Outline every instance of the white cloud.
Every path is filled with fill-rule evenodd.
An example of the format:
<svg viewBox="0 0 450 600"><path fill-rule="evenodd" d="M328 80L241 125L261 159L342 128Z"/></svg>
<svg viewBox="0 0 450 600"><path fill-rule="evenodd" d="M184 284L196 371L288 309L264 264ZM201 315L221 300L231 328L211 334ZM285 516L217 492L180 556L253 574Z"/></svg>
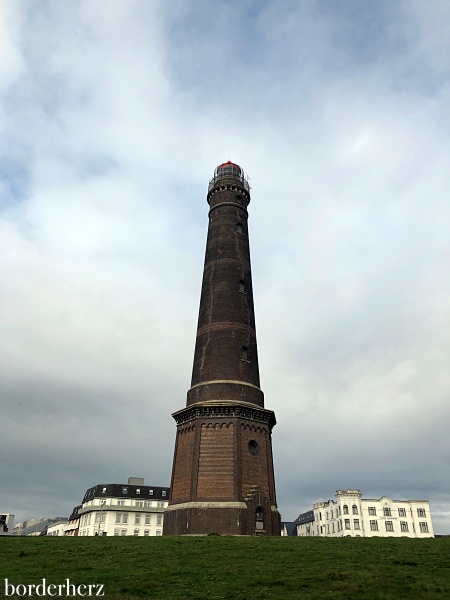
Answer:
<svg viewBox="0 0 450 600"><path fill-rule="evenodd" d="M251 175L250 226L261 376L267 406L277 413L274 446L279 502L285 518L292 518L318 496L330 497L338 487L356 486L371 495L420 495L437 502L441 531L448 529L445 466L450 450L444 434L449 422L447 365L449 320L448 163L448 87L441 77L446 36L436 16L437 5L416 3L349 19L336 8L318 14L314 3L268 3L258 14L251 3L224 5L177 2L171 11L162 3L111 2L105 14L103 2L82 2L6 5L1 14L7 73L0 83L3 136L0 152L3 158L0 268L4 294L0 340L8 433L2 440L14 457L1 505L20 515L68 512L91 484L141 473L157 484L169 484L175 428L169 414L183 406L190 377L207 221L206 186L216 164L231 157ZM59 502L50 500L54 483L48 468L68 483ZM39 490L37 505L10 506L28 489ZM419 52L428 58L411 73Z"/></svg>

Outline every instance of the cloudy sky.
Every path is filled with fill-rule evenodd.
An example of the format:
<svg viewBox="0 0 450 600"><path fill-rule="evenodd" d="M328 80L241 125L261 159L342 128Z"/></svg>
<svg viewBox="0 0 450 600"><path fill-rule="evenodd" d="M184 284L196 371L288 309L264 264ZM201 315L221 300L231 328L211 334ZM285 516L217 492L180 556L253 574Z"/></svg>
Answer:
<svg viewBox="0 0 450 600"><path fill-rule="evenodd" d="M231 158L247 171L252 188L249 223L262 390L278 421L273 437L278 502L284 520L292 520L318 500L333 497L337 488L360 488L366 497L430 498L436 533L450 533L450 369L450 237L449 233L450 143L450 4L443 0L100 0L4 0L0 5L0 322L1 434L0 511L16 513L16 521L31 517L68 515L88 487L103 482L125 482L129 475L144 476L148 484L169 486L175 434L171 413L183 407L190 382L207 227L206 189L215 166Z"/></svg>

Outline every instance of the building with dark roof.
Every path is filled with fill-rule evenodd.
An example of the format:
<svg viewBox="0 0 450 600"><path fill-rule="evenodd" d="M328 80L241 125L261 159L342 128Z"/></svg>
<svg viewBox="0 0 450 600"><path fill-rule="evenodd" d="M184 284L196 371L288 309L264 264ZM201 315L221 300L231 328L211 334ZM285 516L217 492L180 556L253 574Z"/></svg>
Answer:
<svg viewBox="0 0 450 600"><path fill-rule="evenodd" d="M82 503L77 512L79 519L78 535L83 536L155 536L162 535L164 510L168 503L170 487L146 486L143 478L130 477L127 484L109 483L98 484L88 489L85 494Z"/></svg>

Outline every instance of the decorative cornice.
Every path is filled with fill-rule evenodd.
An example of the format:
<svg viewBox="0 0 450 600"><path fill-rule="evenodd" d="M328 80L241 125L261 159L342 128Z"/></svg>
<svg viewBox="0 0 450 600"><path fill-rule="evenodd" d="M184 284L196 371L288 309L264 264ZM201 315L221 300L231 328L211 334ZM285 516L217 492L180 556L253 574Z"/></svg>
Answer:
<svg viewBox="0 0 450 600"><path fill-rule="evenodd" d="M243 405L238 403L218 402L217 401L213 404L205 404L201 403L192 405L172 414L178 426L196 419L221 418L227 418L234 417L266 423L272 429L276 422L275 413L269 410L250 405L251 404Z"/></svg>
<svg viewBox="0 0 450 600"><path fill-rule="evenodd" d="M233 508L246 509L247 507L245 502L234 501L226 502L228 501L220 502L209 501L207 502L192 501L190 502L184 502L176 504L170 504L165 508L165 512L169 512L174 510L193 509L214 509Z"/></svg>

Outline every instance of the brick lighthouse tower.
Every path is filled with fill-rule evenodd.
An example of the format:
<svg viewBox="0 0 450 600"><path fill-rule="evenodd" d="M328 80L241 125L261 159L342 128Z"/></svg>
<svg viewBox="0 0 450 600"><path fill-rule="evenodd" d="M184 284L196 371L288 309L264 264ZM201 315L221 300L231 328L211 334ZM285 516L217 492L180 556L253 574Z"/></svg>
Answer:
<svg viewBox="0 0 450 600"><path fill-rule="evenodd" d="M164 535L206 534L213 532L234 535L280 535L280 517L276 503L271 438L271 431L276 422L273 412L264 408L264 396L260 386L247 221L250 187L242 169L230 161L217 167L208 187L209 223L191 387L188 392L186 407L173 414L177 427L169 506L166 510L164 521Z"/></svg>

